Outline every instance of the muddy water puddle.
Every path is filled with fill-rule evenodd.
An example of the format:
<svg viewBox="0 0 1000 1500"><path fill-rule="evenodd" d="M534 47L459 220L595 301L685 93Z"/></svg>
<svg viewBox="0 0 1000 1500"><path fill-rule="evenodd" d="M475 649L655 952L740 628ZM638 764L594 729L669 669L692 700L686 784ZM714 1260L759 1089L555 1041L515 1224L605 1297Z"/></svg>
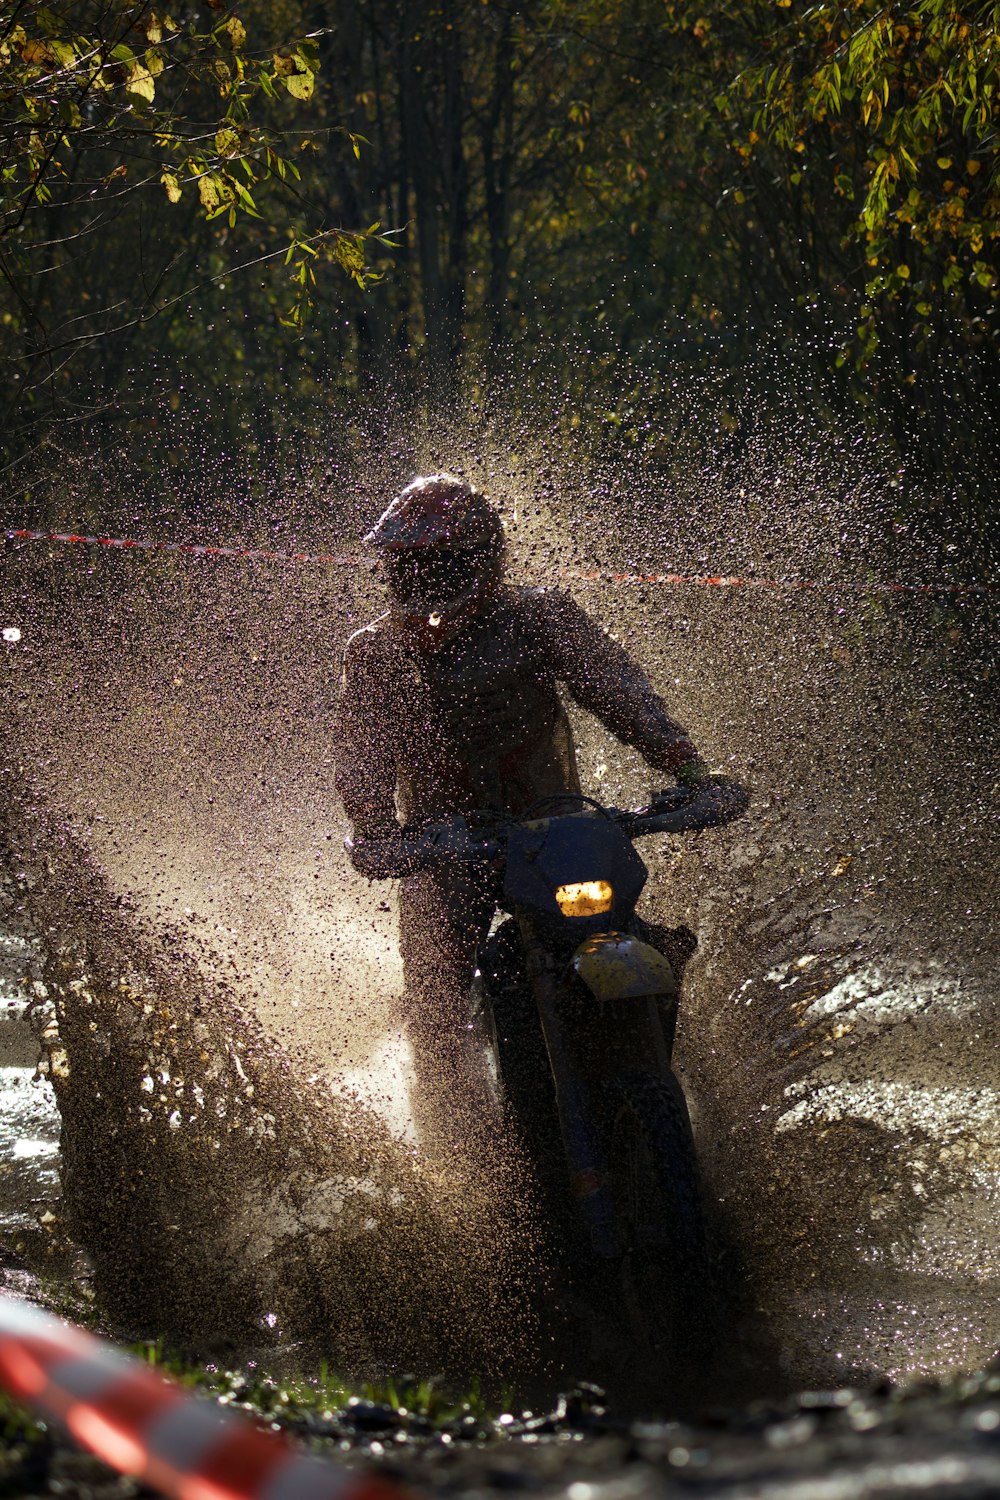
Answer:
<svg viewBox="0 0 1000 1500"><path fill-rule="evenodd" d="M0 1058L32 1059L30 1063L0 1065L0 1287L13 1294L47 1300L41 1282L73 1275L63 1256L54 1252L54 1236L59 1220L61 1190L59 1151L60 1118L52 1086L36 1074L37 1043L29 1025L21 1018L23 1006L16 1001L5 1005L0 1015Z"/></svg>
<svg viewBox="0 0 1000 1500"><path fill-rule="evenodd" d="M0 929L0 1248L0 1277L7 1290L25 1292L33 1288L32 1261L44 1265L59 1203L59 1114L52 1086L35 1072L40 1052L37 1038L25 1015L28 998L23 986L34 952L22 933Z"/></svg>
<svg viewBox="0 0 1000 1500"><path fill-rule="evenodd" d="M39 1210L51 1209L58 1193L58 1150L59 1116L51 1086L44 1080L36 1079L33 1068L1 1067L0 1072L0 1171L3 1183L3 1202L0 1211L0 1224L7 1239L13 1239L26 1227L34 1227Z"/></svg>

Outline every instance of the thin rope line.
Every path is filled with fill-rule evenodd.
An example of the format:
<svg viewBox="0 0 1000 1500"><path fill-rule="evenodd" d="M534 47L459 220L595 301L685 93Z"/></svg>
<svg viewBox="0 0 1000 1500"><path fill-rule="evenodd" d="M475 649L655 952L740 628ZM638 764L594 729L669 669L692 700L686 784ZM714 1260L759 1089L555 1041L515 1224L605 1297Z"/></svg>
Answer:
<svg viewBox="0 0 1000 1500"><path fill-rule="evenodd" d="M774 578L745 575L622 572L595 569L591 570L564 570L560 576L581 583L616 583L645 586L652 585L799 590L843 591L865 593L988 594L1000 592L1000 583L921 583L872 580L861 582L810 579L793 576ZM227 546L16 529L3 533L8 541L41 541L92 546L109 549L172 553L203 557L333 566L372 566L374 560L351 554L294 552Z"/></svg>

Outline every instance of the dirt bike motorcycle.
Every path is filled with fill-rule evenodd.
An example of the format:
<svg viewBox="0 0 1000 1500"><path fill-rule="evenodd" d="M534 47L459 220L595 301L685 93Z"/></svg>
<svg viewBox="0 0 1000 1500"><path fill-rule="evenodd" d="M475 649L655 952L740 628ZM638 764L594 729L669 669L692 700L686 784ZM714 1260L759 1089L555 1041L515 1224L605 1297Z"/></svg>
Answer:
<svg viewBox="0 0 1000 1500"><path fill-rule="evenodd" d="M402 857L388 873L405 874L425 867L443 872L467 861L493 866L504 916L478 952L469 1026L469 1068L483 1078L522 1139L550 1225L574 1244L572 1261L613 1316L643 1329L651 1347L676 1351L696 1326L704 1283L705 1243L696 1159L687 1105L670 1063L679 997L674 969L635 910L649 872L632 843L643 836L692 832L726 823L745 812L748 794L736 782L713 778L693 788L675 787L658 794L647 807L627 812L572 793L547 798L518 820L490 812L404 832Z"/></svg>

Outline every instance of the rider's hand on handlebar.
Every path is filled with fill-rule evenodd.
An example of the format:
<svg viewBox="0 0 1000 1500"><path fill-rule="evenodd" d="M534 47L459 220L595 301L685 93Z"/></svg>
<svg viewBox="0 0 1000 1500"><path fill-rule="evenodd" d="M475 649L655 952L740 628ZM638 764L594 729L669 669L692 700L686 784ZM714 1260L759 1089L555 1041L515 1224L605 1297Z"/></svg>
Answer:
<svg viewBox="0 0 1000 1500"><path fill-rule="evenodd" d="M699 800L713 800L721 805L740 802L740 810L744 810L748 799L744 788L731 778L720 773L713 773L705 762L698 757L683 763L675 774L678 784L696 795Z"/></svg>
<svg viewBox="0 0 1000 1500"><path fill-rule="evenodd" d="M707 764L699 756L683 762L674 774L679 785L695 791L712 778L712 774Z"/></svg>
<svg viewBox="0 0 1000 1500"><path fill-rule="evenodd" d="M661 822L663 831L690 831L727 822L745 813L749 803L749 795L746 789L730 777L711 772L705 763L699 760L686 762L676 773L678 785L655 794L647 811L646 830Z"/></svg>
<svg viewBox="0 0 1000 1500"><path fill-rule="evenodd" d="M375 837L367 837L361 834L349 835L344 841L344 846L354 869L370 879L396 878L409 873L420 866L414 861L412 848L400 830L399 834L393 833Z"/></svg>
<svg viewBox="0 0 1000 1500"><path fill-rule="evenodd" d="M448 823L426 825L422 828L393 830L373 837L358 834L345 840L345 846L354 869L371 879L400 878L425 869L442 869L459 863L468 864L489 863L498 857L501 848L495 841L470 832L463 818L457 817Z"/></svg>

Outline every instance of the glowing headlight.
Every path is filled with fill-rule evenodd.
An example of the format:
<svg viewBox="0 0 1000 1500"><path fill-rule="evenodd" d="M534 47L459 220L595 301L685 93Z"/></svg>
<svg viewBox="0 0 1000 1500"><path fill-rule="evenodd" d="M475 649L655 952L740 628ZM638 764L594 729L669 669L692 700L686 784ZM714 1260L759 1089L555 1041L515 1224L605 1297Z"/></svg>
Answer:
<svg viewBox="0 0 1000 1500"><path fill-rule="evenodd" d="M563 916L572 917L581 917L597 915L608 911L612 908L614 895L611 885L603 880L564 884L555 891L555 898Z"/></svg>

